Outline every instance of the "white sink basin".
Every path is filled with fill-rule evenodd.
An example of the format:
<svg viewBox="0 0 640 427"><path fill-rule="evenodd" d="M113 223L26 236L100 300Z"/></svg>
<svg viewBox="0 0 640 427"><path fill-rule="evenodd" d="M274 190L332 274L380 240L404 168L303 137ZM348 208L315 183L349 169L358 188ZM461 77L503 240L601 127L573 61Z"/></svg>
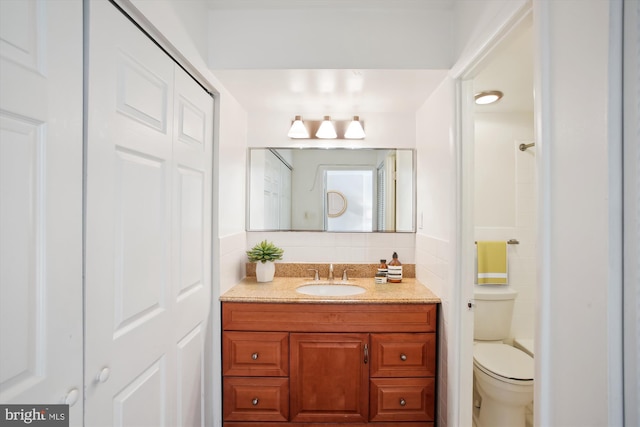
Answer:
<svg viewBox="0 0 640 427"><path fill-rule="evenodd" d="M303 294L317 296L347 296L356 295L364 293L366 289L356 285L341 283L308 283L296 288L296 291Z"/></svg>

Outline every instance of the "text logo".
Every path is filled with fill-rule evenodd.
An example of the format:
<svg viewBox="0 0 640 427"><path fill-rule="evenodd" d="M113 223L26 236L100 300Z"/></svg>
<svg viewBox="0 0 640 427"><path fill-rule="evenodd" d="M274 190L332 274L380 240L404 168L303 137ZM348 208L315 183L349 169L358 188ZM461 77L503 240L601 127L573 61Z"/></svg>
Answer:
<svg viewBox="0 0 640 427"><path fill-rule="evenodd" d="M31 405L27 404L13 405L4 405L0 404L0 427L26 426L49 427L69 427L69 405Z"/></svg>

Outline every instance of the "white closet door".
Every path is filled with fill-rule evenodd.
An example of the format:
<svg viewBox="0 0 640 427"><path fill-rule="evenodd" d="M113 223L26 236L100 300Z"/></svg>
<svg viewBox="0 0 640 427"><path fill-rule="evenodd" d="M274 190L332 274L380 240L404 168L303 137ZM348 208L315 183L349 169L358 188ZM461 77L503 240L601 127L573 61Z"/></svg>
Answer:
<svg viewBox="0 0 640 427"><path fill-rule="evenodd" d="M0 0L0 402L34 404L72 403L70 410L70 426L82 426L82 291L82 2L78 0Z"/></svg>
<svg viewBox="0 0 640 427"><path fill-rule="evenodd" d="M210 305L211 145L212 99L189 78L179 67L109 3L90 1L89 127L88 132L86 282L86 424L92 426L203 426L203 359L207 317Z"/></svg>
<svg viewBox="0 0 640 427"><path fill-rule="evenodd" d="M205 339L211 302L212 164L213 99L188 76L176 66L174 108L174 137L173 200L172 279L171 296L174 309L172 322L173 332L171 345L176 357L175 374L177 383L175 393L177 426L204 426L205 348Z"/></svg>

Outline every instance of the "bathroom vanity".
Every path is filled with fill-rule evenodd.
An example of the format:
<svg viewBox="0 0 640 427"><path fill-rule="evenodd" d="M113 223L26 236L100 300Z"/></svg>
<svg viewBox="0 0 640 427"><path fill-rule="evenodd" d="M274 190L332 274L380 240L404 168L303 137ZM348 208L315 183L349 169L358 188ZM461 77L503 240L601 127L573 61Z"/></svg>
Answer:
<svg viewBox="0 0 640 427"><path fill-rule="evenodd" d="M222 296L223 421L225 426L247 427L267 424L272 427L323 424L367 425L388 427L401 425L405 427L432 426L435 420L437 316L439 299L414 279L408 279L399 284L374 284L373 279L355 279L348 282L366 289L362 294L346 296L311 296L298 293L295 289L307 282L300 278L276 278L273 283L259 284L250 277Z"/></svg>

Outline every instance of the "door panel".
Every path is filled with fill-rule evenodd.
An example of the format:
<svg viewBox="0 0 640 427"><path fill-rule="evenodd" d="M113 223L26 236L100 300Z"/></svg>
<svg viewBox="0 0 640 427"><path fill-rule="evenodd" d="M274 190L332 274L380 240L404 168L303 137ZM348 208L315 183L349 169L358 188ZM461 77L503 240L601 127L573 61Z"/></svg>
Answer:
<svg viewBox="0 0 640 427"><path fill-rule="evenodd" d="M116 148L115 174L114 215L115 220L114 247L115 332L115 337L127 332L153 317L161 314L166 307L166 299L169 271L164 264L169 246L168 217L166 210L166 161L141 154L129 152Z"/></svg>
<svg viewBox="0 0 640 427"><path fill-rule="evenodd" d="M43 404L70 402L70 426L82 426L82 405L68 392L82 388L82 1L2 0L0 6L0 207L0 361L0 403Z"/></svg>
<svg viewBox="0 0 640 427"><path fill-rule="evenodd" d="M2 329L2 344L0 348L0 383L3 389L39 382L44 371L42 355L45 347L44 314L38 302L44 299L46 283L43 279L44 261L38 250L45 238L43 223L45 213L43 180L45 175L43 159L44 140L42 133L43 124L21 117L12 117L4 113L0 118L0 181L2 185L2 219L0 223L0 242L3 259L0 275L2 285L2 297L0 301L1 325L12 325Z"/></svg>
<svg viewBox="0 0 640 427"><path fill-rule="evenodd" d="M176 376L178 389L174 397L176 401L177 419L181 426L201 427L205 426L205 371L204 366L207 323L211 304L211 253L212 195L213 99L188 76L176 67L175 79L173 148L174 171L173 222L173 283L172 293L175 311L173 321L175 330L174 339L177 356Z"/></svg>
<svg viewBox="0 0 640 427"><path fill-rule="evenodd" d="M213 100L170 58L108 2L90 2L89 125L88 131L86 295L87 330L86 357L87 394L86 408L88 425L154 426L159 425L203 426L204 420L204 347L211 292L211 189ZM105 381L93 380L105 368L111 373Z"/></svg>
<svg viewBox="0 0 640 427"><path fill-rule="evenodd" d="M164 359L160 359L151 365L113 397L113 425L117 427L130 426L153 426L162 427L167 426L165 413L148 409L165 407L166 402L166 365Z"/></svg>
<svg viewBox="0 0 640 427"><path fill-rule="evenodd" d="M332 334L292 333L290 337L291 367L290 372L291 422L366 422L368 418L369 384L369 370L367 350L368 346L368 334Z"/></svg>
<svg viewBox="0 0 640 427"><path fill-rule="evenodd" d="M203 375L204 369L204 358L205 328L203 324L199 324L177 343L177 391L176 395L177 403L177 415L178 425L183 426L204 426L204 385L205 383Z"/></svg>

